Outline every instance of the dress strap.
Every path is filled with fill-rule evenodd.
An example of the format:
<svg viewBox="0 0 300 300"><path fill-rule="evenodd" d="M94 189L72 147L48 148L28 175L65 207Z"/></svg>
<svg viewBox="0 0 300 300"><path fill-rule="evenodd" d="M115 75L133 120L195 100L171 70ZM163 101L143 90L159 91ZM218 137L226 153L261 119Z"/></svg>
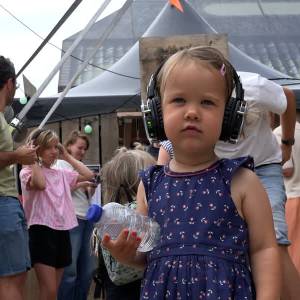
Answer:
<svg viewBox="0 0 300 300"><path fill-rule="evenodd" d="M139 174L139 175L144 186L145 192L147 199L149 199L149 192L153 190L152 187L153 189L154 184L159 176L161 176L164 172L164 166L160 165L153 165L155 166L150 166L148 169L140 171Z"/></svg>
<svg viewBox="0 0 300 300"><path fill-rule="evenodd" d="M220 161L220 165L219 169L222 174L222 176L226 185L229 189L230 190L231 181L234 175L237 171L238 169L242 168L246 168L251 170L254 171L254 162L252 157L251 156L247 156L245 157L241 157L234 159L221 159Z"/></svg>

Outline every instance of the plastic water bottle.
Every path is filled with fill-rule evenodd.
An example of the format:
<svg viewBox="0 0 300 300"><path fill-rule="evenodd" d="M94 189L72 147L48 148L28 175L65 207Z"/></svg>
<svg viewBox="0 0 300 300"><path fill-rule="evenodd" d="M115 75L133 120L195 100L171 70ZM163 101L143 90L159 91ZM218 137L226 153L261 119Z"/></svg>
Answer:
<svg viewBox="0 0 300 300"><path fill-rule="evenodd" d="M155 247L158 242L160 238L160 228L159 224L150 218L142 215L138 213L134 210L130 208L115 202L111 202L106 204L102 207L97 205L91 205L87 213L86 218L91 221L95 223L95 225L98 229L98 233L101 239L103 238L104 234L109 234L112 240L116 239L122 230L127 228L129 231L133 231L137 232L137 236L141 237L141 242L137 250L140 252L147 252L151 250Z"/></svg>

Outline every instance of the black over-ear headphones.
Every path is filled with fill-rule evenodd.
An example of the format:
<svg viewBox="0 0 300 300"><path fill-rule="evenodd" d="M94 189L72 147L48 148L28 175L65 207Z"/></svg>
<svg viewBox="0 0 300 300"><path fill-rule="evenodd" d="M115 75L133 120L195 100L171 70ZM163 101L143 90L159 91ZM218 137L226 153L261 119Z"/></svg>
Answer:
<svg viewBox="0 0 300 300"><path fill-rule="evenodd" d="M147 87L147 104L142 103L141 110L143 114L144 124L148 140L152 143L162 141L167 139L164 129L160 95L157 86L157 77L164 64L163 62L158 68L155 73L152 74ZM230 97L226 104L223 121L221 134L219 139L223 141L233 143L233 144L237 143L240 136L244 121L247 105L245 100L244 102L244 91L238 75L235 69L232 66L236 97Z"/></svg>

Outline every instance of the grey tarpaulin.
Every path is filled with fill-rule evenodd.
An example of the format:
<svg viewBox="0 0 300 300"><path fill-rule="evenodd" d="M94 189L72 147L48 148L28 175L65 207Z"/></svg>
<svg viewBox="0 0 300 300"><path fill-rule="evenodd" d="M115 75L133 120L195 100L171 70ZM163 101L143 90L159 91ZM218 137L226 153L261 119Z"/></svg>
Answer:
<svg viewBox="0 0 300 300"><path fill-rule="evenodd" d="M111 72L105 71L93 79L81 84L76 87L71 89L60 105L52 116L50 122L112 112L120 108L129 108L133 110L140 110L140 87L139 47L137 42L133 46L121 59L110 68L111 71L122 74L128 75L128 77L120 76ZM215 33L215 27L202 18L186 1L181 1L184 9L184 14L178 11L167 3L153 22L143 35L143 37L166 36L205 33ZM231 43L229 45L230 60L237 70L242 71L256 72L268 78L286 78L290 76L273 69L251 58ZM29 120L27 126L35 126L39 124L57 98L54 96L47 98L40 98L28 113L27 118ZM298 107L300 107L300 85L291 85L290 88L293 88L296 92ZM21 105L16 100L13 105L15 112L20 111ZM291 80L279 80L279 84L285 84L294 83Z"/></svg>

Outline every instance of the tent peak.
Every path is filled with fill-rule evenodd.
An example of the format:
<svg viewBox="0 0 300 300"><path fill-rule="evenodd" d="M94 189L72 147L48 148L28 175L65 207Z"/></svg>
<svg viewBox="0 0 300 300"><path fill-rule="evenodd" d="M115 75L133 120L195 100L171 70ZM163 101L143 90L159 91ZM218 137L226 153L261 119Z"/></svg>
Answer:
<svg viewBox="0 0 300 300"><path fill-rule="evenodd" d="M180 0L169 0L170 5L175 7L180 11L183 13L183 8L180 2Z"/></svg>

